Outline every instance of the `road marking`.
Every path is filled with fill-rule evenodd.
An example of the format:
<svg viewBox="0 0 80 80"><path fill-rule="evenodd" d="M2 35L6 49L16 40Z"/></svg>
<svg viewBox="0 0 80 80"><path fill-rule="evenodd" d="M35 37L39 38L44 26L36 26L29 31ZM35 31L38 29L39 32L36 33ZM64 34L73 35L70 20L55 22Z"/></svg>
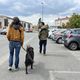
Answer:
<svg viewBox="0 0 80 80"><path fill-rule="evenodd" d="M8 55L9 54L5 55L4 56L0 58L0 66L5 63L8 59ZM31 38L24 43L24 45L31 41L35 36Z"/></svg>
<svg viewBox="0 0 80 80"><path fill-rule="evenodd" d="M53 75L53 71L49 71L50 80L55 80L55 77Z"/></svg>
<svg viewBox="0 0 80 80"><path fill-rule="evenodd" d="M56 78L57 77L53 75L56 73L61 74L80 74L80 71L49 71L50 80L55 80Z"/></svg>
<svg viewBox="0 0 80 80"><path fill-rule="evenodd" d="M73 74L71 73L76 74L80 74L80 71L52 71L55 73L62 73Z"/></svg>

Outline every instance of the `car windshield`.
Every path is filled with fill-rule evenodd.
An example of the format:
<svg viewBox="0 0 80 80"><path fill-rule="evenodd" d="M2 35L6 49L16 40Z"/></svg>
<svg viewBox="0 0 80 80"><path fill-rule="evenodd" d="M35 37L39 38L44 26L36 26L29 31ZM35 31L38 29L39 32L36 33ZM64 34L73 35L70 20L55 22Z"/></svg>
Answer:
<svg viewBox="0 0 80 80"><path fill-rule="evenodd" d="M74 30L73 33L76 34L80 34L80 30Z"/></svg>
<svg viewBox="0 0 80 80"><path fill-rule="evenodd" d="M71 30L67 30L63 32L65 33L63 34L70 34L71 32Z"/></svg>
<svg viewBox="0 0 80 80"><path fill-rule="evenodd" d="M80 34L80 30L67 30L63 33L66 34Z"/></svg>

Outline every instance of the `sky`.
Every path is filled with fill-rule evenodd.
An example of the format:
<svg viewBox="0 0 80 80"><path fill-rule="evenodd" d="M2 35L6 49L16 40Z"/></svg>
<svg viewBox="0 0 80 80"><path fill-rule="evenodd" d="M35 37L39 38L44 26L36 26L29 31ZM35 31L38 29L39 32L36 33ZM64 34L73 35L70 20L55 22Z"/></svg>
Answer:
<svg viewBox="0 0 80 80"><path fill-rule="evenodd" d="M42 4L41 4L43 1L43 10L44 16L43 18L44 22L49 23L47 24L52 24L52 25L54 24L54 20L59 17L62 17L72 15L72 13L77 12L75 13L79 13L80 11L80 0L0 0L0 14L3 15L12 16L16 16L20 17L20 19L31 22L35 24L37 23L39 18L41 17L42 9Z"/></svg>

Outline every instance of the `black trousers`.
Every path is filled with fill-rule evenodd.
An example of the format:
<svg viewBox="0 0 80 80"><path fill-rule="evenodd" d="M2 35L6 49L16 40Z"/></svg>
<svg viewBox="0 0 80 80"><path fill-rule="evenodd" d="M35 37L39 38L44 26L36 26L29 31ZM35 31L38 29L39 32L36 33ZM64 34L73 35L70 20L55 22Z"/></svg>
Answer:
<svg viewBox="0 0 80 80"><path fill-rule="evenodd" d="M42 53L42 49L43 49L43 53L46 54L46 50L47 40L41 40L39 41L40 49L40 53Z"/></svg>

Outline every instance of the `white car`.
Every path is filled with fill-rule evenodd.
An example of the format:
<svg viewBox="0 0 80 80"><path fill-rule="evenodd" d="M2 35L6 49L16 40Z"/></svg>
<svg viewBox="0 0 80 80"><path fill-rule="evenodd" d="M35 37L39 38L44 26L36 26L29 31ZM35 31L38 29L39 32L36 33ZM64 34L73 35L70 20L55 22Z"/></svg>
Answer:
<svg viewBox="0 0 80 80"><path fill-rule="evenodd" d="M63 43L63 36L66 30L67 29L61 29L57 31L54 33L54 41L57 41L55 42L60 44Z"/></svg>
<svg viewBox="0 0 80 80"><path fill-rule="evenodd" d="M49 30L49 33L48 38L51 38L52 32L52 30Z"/></svg>
<svg viewBox="0 0 80 80"><path fill-rule="evenodd" d="M58 29L49 29L49 36L48 37L52 39L53 35L52 37L53 33Z"/></svg>
<svg viewBox="0 0 80 80"><path fill-rule="evenodd" d="M51 37L53 41L54 39L54 34L60 30L56 30L52 33Z"/></svg>
<svg viewBox="0 0 80 80"><path fill-rule="evenodd" d="M1 35L6 35L7 31L7 29L2 29L0 32Z"/></svg>

